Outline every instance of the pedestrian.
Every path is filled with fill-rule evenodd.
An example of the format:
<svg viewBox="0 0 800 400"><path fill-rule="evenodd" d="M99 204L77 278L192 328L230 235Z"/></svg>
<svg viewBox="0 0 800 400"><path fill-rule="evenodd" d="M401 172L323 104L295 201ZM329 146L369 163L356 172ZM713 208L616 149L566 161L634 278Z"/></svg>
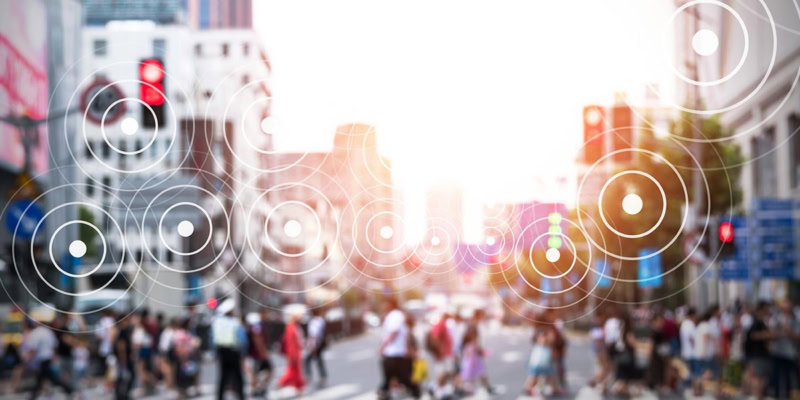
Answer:
<svg viewBox="0 0 800 400"><path fill-rule="evenodd" d="M254 397L268 398L268 391L273 371L273 367L270 356L270 338L269 334L270 326L270 310L264 306L261 310L259 321L249 326L249 336L250 355L254 362L253 371L253 379L251 383L251 389Z"/></svg>
<svg viewBox="0 0 800 400"><path fill-rule="evenodd" d="M448 326L451 316L448 312L444 312L437 323L432 326L430 331L426 338L426 347L430 354L432 359L432 372L433 380L429 388L431 396L438 399L452 397L455 389L451 384L453 376L453 368L454 364L453 357L453 342L452 335Z"/></svg>
<svg viewBox="0 0 800 400"><path fill-rule="evenodd" d="M650 328L651 334L650 338L651 344L649 368L648 369L648 386L662 394L669 394L669 372L671 349L668 336L665 331L666 322L663 313L659 312L654 313Z"/></svg>
<svg viewBox="0 0 800 400"><path fill-rule="evenodd" d="M145 307L134 320L132 338L132 342L136 359L136 370L144 391L144 396L149 396L155 394L155 378L153 374L153 333L152 321L150 321L149 312Z"/></svg>
<svg viewBox="0 0 800 400"><path fill-rule="evenodd" d="M171 342L169 345L169 357L172 365L168 368L171 381L178 392L178 396L181 400L187 398L191 389L196 386L197 378L199 375L199 366L200 358L199 351L201 344L199 338L191 332L189 318L184 318L180 322L176 322L173 330L168 336L162 335L162 341L166 338L170 338ZM195 394L199 395L199 389L197 389Z"/></svg>
<svg viewBox="0 0 800 400"><path fill-rule="evenodd" d="M748 330L747 331L744 344L746 365L750 394L759 400L764 398L767 383L770 376L772 366L768 346L769 342L773 336L766 323L770 317L770 307L768 302L760 301L757 306Z"/></svg>
<svg viewBox="0 0 800 400"><path fill-rule="evenodd" d="M381 329L381 343L379 351L381 355L381 365L383 373L383 379L378 391L378 399L388 399L392 382L403 385L411 396L416 399L421 395L419 386L412 381L413 362L408 353L408 347L410 331L406 321L405 313L399 308L397 300L392 297L387 297L384 301L384 308L386 312Z"/></svg>
<svg viewBox="0 0 800 400"><path fill-rule="evenodd" d="M698 319L698 323L695 329L693 342L694 350L694 359L695 367L692 371L692 383L693 391L695 396L702 396L704 389L704 382L710 379L716 379L718 376L718 369L716 364L718 356L719 340L719 336L718 325L714 321L718 313L718 307L712 306Z"/></svg>
<svg viewBox="0 0 800 400"><path fill-rule="evenodd" d="M179 325L179 322L177 318L173 318L165 328L161 332L158 339L156 361L167 388L173 388L175 384L174 377L175 370L173 366L175 363L175 357L173 349L173 336Z"/></svg>
<svg viewBox="0 0 800 400"><path fill-rule="evenodd" d="M792 398L800 388L798 384L798 369L797 360L798 354L797 345L800 338L800 323L794 315L793 305L789 300L783 299L779 304L778 313L772 318L769 326L774 335L770 348L773 361L773 372L770 386L775 390L775 397L783 399Z"/></svg>
<svg viewBox="0 0 800 400"><path fill-rule="evenodd" d="M66 323L64 314L58 314L51 325L54 333L58 341L54 366L59 372L60 377L65 381L69 382L72 381L72 351L75 338Z"/></svg>
<svg viewBox="0 0 800 400"><path fill-rule="evenodd" d="M113 339L116 335L116 321L114 313L110 308L106 308L103 312L103 316L99 319L95 329L95 334L98 344L97 352L98 358L98 374L104 382L106 389L113 388L113 377L112 373L113 361L110 357L113 351Z"/></svg>
<svg viewBox="0 0 800 400"><path fill-rule="evenodd" d="M90 352L86 341L76 340L75 344L72 348L72 380L75 391L80 391L84 386L84 382L89 371L90 363Z"/></svg>
<svg viewBox="0 0 800 400"><path fill-rule="evenodd" d="M305 372L311 380L313 376L312 363L316 363L320 378L316 387L324 387L327 379L327 373L323 353L327 346L326 323L324 317L324 309L321 307L312 309L312 317L308 324L308 335L306 345L307 351L307 355L305 359Z"/></svg>
<svg viewBox="0 0 800 400"><path fill-rule="evenodd" d="M589 337L591 342L592 350L596 361L594 377L589 382L589 387L595 387L599 385L602 391L605 387L606 383L606 379L611 368L608 351L605 343L603 326L605 322L605 318L603 312L597 311L593 319L593 324L589 331Z"/></svg>
<svg viewBox="0 0 800 400"><path fill-rule="evenodd" d="M242 352L245 345L242 341L244 329L240 321L234 317L235 301L229 297L217 307L217 317L212 326L212 332L213 342L217 352L219 363L219 381L217 393L218 400L223 400L225 391L229 386L240 400L244 400L244 385L242 365Z"/></svg>
<svg viewBox="0 0 800 400"><path fill-rule="evenodd" d="M684 320L681 322L679 332L681 357L686 366L686 369L690 372L686 383L693 387L693 377L698 367L695 361L695 335L697 315L696 310L692 307L687 307Z"/></svg>
<svg viewBox="0 0 800 400"><path fill-rule="evenodd" d="M548 320L552 322L553 327L555 331L555 339L553 343L553 352L552 356L555 369L555 377L557 384L561 391L565 391L567 387L566 372L566 362L565 362L568 343L564 331L564 322L553 309L547 311L548 316Z"/></svg>
<svg viewBox="0 0 800 400"><path fill-rule="evenodd" d="M613 347L615 365L616 363L615 381L612 389L616 395L625 397L634 396L639 392L638 382L641 374L637 365L636 354L637 341L633 331L633 326L632 322L627 316L623 316L620 320L620 328L621 333L618 338Z"/></svg>
<svg viewBox="0 0 800 400"><path fill-rule="evenodd" d="M136 355L133 343L133 333L134 327L131 319L135 319L135 317L121 319L117 324L116 334L112 340L114 350L113 354L116 361L115 370L114 393L116 400L125 400L129 399L136 380L136 368L135 370Z"/></svg>
<svg viewBox="0 0 800 400"><path fill-rule="evenodd" d="M36 378L35 383L29 396L30 399L36 399L45 383L49 381L53 385L61 387L68 396L71 396L73 391L72 386L61 378L56 371L53 364L58 345L58 340L56 336L50 328L42 324L35 325L37 323L31 320L25 320L30 330L23 346L25 350L24 357L35 369L36 373Z"/></svg>
<svg viewBox="0 0 800 400"><path fill-rule="evenodd" d="M525 394L534 397L540 396L536 386L543 384L555 388L554 370L552 356L552 345L555 340L555 329L546 321L534 320L534 332L532 338L533 345L528 362L528 376L525 385Z"/></svg>
<svg viewBox="0 0 800 400"><path fill-rule="evenodd" d="M305 386L305 382L301 365L303 358L303 340L301 327L299 325L301 315L298 313L290 316L284 332L282 340L283 348L286 359L286 370L277 383L279 387L283 387L290 386L296 389L298 396L302 395L303 390Z"/></svg>

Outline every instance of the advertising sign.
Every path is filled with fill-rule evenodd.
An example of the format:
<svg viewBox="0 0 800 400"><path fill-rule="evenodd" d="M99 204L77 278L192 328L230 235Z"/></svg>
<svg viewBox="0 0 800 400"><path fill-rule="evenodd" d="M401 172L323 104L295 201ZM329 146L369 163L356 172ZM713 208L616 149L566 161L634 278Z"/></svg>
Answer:
<svg viewBox="0 0 800 400"><path fill-rule="evenodd" d="M43 3L38 0L28 1L8 1L3 3L3 11L0 15L0 116L18 118L24 116L34 119L41 119L46 116L48 104L47 49L47 12ZM6 168L19 169L24 165L25 153L20 130L8 123L0 123L0 141L3 145L0 149L0 164ZM48 167L47 129L43 124L36 128L31 154L31 166L34 173L45 172Z"/></svg>

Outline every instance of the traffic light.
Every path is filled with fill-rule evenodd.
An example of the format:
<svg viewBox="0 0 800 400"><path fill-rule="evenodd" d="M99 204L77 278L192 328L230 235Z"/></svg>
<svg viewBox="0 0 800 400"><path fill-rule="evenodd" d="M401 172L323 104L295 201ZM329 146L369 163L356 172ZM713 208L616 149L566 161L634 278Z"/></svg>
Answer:
<svg viewBox="0 0 800 400"><path fill-rule="evenodd" d="M603 154L603 142L605 126L605 117L603 108L595 104L590 106L585 106L583 110L584 138L583 158L585 163L590 165L598 161Z"/></svg>
<svg viewBox="0 0 800 400"><path fill-rule="evenodd" d="M632 147L633 129L632 109L627 105L623 104L613 106L611 111L612 117L612 127L613 131L612 138L612 152L623 149L628 149ZM613 159L616 162L631 162L633 153L630 151L624 151L619 153L614 154Z"/></svg>
<svg viewBox="0 0 800 400"><path fill-rule="evenodd" d="M139 99L149 107L142 107L142 120L143 126L148 128L163 127L164 123L164 118L165 88L164 84L165 76L165 70L162 61L156 57L142 60L139 66L140 94Z"/></svg>
<svg viewBox="0 0 800 400"><path fill-rule="evenodd" d="M720 248L719 258L722 259L730 258L735 256L736 250L734 235L735 230L732 224L727 221L722 221L718 227L718 235Z"/></svg>

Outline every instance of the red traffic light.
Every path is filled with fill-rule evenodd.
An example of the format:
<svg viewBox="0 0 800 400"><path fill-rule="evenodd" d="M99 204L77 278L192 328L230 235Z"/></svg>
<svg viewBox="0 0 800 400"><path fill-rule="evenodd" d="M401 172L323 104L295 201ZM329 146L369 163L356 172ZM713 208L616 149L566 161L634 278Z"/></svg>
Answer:
<svg viewBox="0 0 800 400"><path fill-rule="evenodd" d="M147 59L140 62L139 75L141 80L145 82L153 84L155 83L159 83L163 80L164 76L164 70L163 65L160 60L156 59Z"/></svg>
<svg viewBox="0 0 800 400"><path fill-rule="evenodd" d="M163 81L165 76L165 72L161 61L153 58L144 60L140 63L139 70L139 78L141 82L140 89L140 100L147 105L152 106L162 105L165 101L164 96L164 88Z"/></svg>
<svg viewBox="0 0 800 400"><path fill-rule="evenodd" d="M719 238L721 242L725 243L729 243L733 242L734 238L734 229L730 222L724 222L719 225Z"/></svg>

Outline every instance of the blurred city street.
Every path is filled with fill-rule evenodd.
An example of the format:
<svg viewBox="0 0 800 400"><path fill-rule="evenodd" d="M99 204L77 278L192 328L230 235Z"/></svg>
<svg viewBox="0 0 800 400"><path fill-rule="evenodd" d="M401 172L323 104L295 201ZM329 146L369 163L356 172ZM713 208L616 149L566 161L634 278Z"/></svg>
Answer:
<svg viewBox="0 0 800 400"><path fill-rule="evenodd" d="M569 0L500 2L336 0L0 0L0 400L35 399L358 399L656 399L709 398L800 399L800 0Z"/></svg>

